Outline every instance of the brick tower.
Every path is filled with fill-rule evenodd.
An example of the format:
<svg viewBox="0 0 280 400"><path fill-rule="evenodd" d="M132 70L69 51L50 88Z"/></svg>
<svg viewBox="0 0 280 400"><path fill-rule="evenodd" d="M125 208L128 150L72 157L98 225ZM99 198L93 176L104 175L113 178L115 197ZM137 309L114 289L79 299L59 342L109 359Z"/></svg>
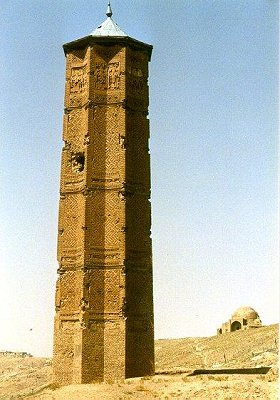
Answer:
<svg viewBox="0 0 280 400"><path fill-rule="evenodd" d="M148 64L152 50L152 46L131 38L124 33L113 20L110 3L106 14L108 18L90 35L64 45L66 68L65 108L63 134L64 146L62 150L58 245L59 274L56 287L53 373L55 383L59 385L113 380L154 374L154 348L151 238L150 173L148 103Z"/></svg>

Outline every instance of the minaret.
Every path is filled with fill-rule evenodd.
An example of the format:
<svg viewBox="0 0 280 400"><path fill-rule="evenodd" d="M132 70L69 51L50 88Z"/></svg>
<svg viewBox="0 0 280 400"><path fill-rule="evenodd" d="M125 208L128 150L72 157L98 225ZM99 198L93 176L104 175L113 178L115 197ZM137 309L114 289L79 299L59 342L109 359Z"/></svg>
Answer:
<svg viewBox="0 0 280 400"><path fill-rule="evenodd" d="M64 45L66 60L65 110L64 116L59 215L58 244L58 260L59 264L55 303L56 307L53 362L54 382L59 385L105 381L112 381L129 377L150 375L154 373L154 338L153 315L152 262L151 238L150 173L148 102L148 64L151 56L152 46L131 38L119 28L112 18L112 10L109 2L105 21L89 35Z"/></svg>

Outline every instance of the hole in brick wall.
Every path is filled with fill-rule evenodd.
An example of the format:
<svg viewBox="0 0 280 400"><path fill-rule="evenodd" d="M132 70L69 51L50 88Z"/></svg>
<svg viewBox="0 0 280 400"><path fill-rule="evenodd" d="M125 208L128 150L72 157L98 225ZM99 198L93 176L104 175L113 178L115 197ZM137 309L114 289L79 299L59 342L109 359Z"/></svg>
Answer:
<svg viewBox="0 0 280 400"><path fill-rule="evenodd" d="M82 172L84 170L85 158L84 153L76 153L72 155L71 160L72 166L72 170L77 173L80 172Z"/></svg>

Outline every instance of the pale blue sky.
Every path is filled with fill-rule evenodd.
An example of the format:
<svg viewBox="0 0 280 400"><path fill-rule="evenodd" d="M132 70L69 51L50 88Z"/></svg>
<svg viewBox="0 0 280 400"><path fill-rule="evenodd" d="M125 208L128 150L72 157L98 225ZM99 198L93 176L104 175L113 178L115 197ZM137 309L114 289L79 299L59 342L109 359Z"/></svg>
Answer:
<svg viewBox="0 0 280 400"><path fill-rule="evenodd" d="M214 335L218 326L239 306L250 305L256 308L265 324L278 322L277 206L278 44L278 0L180 0L174 1L112 0L113 18L123 30L133 37L154 45L150 71L150 109L152 173L152 224L154 276L155 330L157 338ZM1 0L0 73L1 158L0 247L0 349L28 351L36 355L51 355L54 308L53 304L57 265L56 248L58 201L65 62L62 44L87 35L105 19L106 1L42 0Z"/></svg>

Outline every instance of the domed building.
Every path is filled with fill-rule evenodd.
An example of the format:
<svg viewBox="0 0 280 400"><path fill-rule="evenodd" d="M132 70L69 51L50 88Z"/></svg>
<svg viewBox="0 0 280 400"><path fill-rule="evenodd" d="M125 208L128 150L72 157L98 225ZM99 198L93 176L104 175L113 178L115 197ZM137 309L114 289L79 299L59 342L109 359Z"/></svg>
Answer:
<svg viewBox="0 0 280 400"><path fill-rule="evenodd" d="M229 332L233 332L238 330L242 330L261 327L262 325L259 315L254 309L248 306L244 306L237 309L232 315L230 320L222 324L222 326L217 330L217 334L223 334Z"/></svg>

